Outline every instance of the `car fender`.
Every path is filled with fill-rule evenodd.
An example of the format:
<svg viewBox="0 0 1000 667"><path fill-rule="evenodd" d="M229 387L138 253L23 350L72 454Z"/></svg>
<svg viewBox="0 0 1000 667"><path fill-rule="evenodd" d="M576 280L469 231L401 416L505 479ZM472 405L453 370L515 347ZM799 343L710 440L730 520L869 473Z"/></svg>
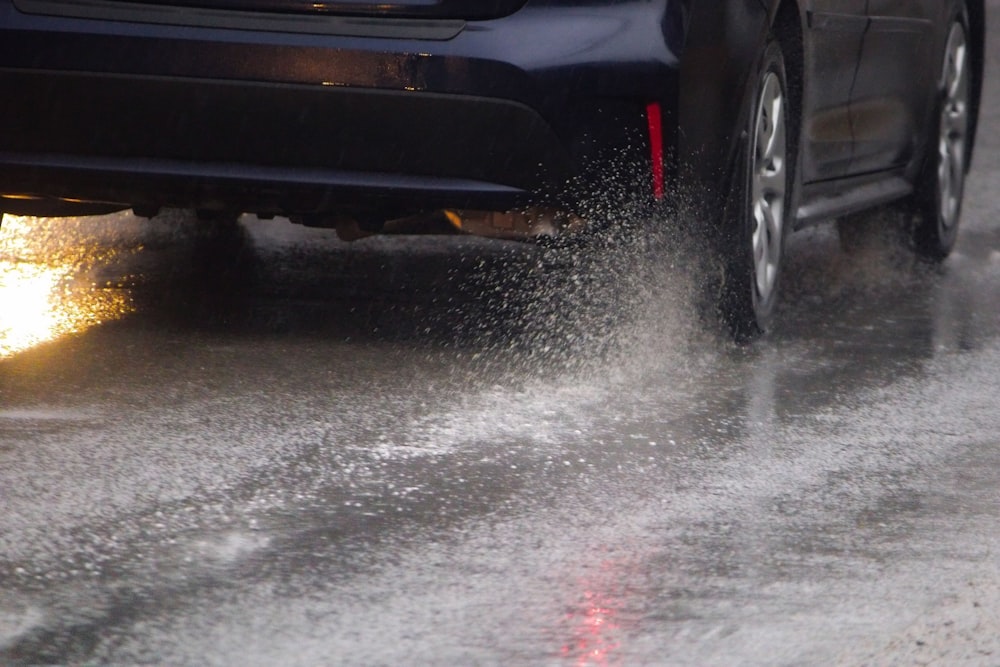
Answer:
<svg viewBox="0 0 1000 667"><path fill-rule="evenodd" d="M680 67L678 105L677 167L680 186L687 195L685 204L693 205L699 217L714 220L720 215L724 197L719 196L726 191L744 138L751 93L748 82L759 61L768 37L771 13L759 0L726 0L718 2L690 2L686 9L686 38Z"/></svg>

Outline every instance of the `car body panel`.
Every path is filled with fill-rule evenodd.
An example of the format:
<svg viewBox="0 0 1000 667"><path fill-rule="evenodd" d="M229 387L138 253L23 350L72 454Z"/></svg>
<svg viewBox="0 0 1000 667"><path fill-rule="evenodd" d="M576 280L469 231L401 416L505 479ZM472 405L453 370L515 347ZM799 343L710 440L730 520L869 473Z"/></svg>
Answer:
<svg viewBox="0 0 1000 667"><path fill-rule="evenodd" d="M805 200L837 194L859 208L872 203L865 185L886 178L910 178L924 158L923 136L933 93L915 79L940 57L940 44L895 31L894 26L936 22L954 3L880 0L625 0L500 0L478 4L446 0L373 4L341 2L292 11L264 12L259 4L170 4L108 0L0 0L0 95L11 102L0 114L0 194L136 205L207 206L295 215L370 208L386 214L442 206L506 209L533 203L573 208L589 195L632 192L649 197L653 156L665 155L668 193L682 191L716 221L743 144L750 94L747 82L780 14L798 17L801 61L790 66L802 89L791 92L802 112L797 195ZM661 151L651 148L650 105L660 112ZM981 24L971 35L981 63ZM970 14L982 16L982 0L970 0ZM17 211L17 199L7 198L0 208Z"/></svg>
<svg viewBox="0 0 1000 667"><path fill-rule="evenodd" d="M171 0L167 3L160 0L126 0L130 2L151 5L181 6L243 11L261 11L288 14L308 14L437 19L443 18L476 19L496 18L511 14L524 5L525 0L394 0L390 2L374 2L363 0L331 0L320 2L313 0Z"/></svg>
<svg viewBox="0 0 1000 667"><path fill-rule="evenodd" d="M696 207L704 209L698 215L715 218L737 154L741 146L741 134L749 109L748 79L768 35L769 18L766 7L755 0L730 2L692 2L686 7L685 44L680 65L680 86L675 99L669 102L677 108L677 130L676 151L679 179Z"/></svg>
<svg viewBox="0 0 1000 667"><path fill-rule="evenodd" d="M937 26L946 25L949 19L947 4L934 0L868 0L870 23L865 35L860 65L851 100L851 122L854 129L855 146L850 171L855 174L907 166L918 152L918 144L930 125L936 98L944 41Z"/></svg>
<svg viewBox="0 0 1000 667"><path fill-rule="evenodd" d="M16 108L0 113L0 125L17 128L0 136L0 174L9 192L63 196L76 189L83 198L129 203L149 198L139 182L125 189L117 177L133 159L145 174L155 163L190 162L183 171L195 179L202 164L204 181L216 180L221 165L230 165L232 175L285 168L289 177L272 185L281 190L299 169L312 187L320 171L330 176L329 192L316 193L300 205L283 196L281 212L310 212L358 192L358 182L382 204L384 199L413 199L413 193L396 189L400 174L437 180L435 206L454 185L453 205L514 206L522 199L506 195L529 190L542 200L557 201L568 184L601 170L626 147L635 157L648 155L644 110L648 100L669 96L679 58L664 41L664 4L631 1L610 7L533 5L507 18L465 24L453 38L351 36L128 22L24 14L4 3L0 33L0 90L9 99L22 99L37 111L27 116ZM200 206L203 202L164 193L163 204ZM83 181L73 182L88 160L92 171ZM113 167L103 187L97 175L104 166ZM556 11L563 29L554 34L550 27ZM55 194L51 189L63 175L69 182ZM251 208L259 202L235 200L230 205ZM39 156L37 169L25 169L31 155ZM79 165L61 174L58 165ZM177 176L173 166L163 176Z"/></svg>
<svg viewBox="0 0 1000 667"><path fill-rule="evenodd" d="M801 180L806 183L840 177L848 175L853 154L854 139L850 115L850 101L868 18L865 12L867 0L809 0L806 4L806 25L804 43L804 86L802 106L803 111L800 160Z"/></svg>

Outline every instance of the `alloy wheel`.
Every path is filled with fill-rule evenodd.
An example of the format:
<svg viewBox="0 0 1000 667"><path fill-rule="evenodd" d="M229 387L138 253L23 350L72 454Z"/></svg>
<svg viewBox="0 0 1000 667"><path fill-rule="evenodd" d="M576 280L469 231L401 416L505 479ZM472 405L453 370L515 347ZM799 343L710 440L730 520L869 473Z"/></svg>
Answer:
<svg viewBox="0 0 1000 667"><path fill-rule="evenodd" d="M776 286L781 258L784 229L786 193L787 186L785 101L780 79L774 72L768 71L763 78L756 110L751 157L751 190L752 246L755 290L758 302L765 303L771 298Z"/></svg>
<svg viewBox="0 0 1000 667"><path fill-rule="evenodd" d="M939 222L944 232L948 232L957 225L964 186L969 118L969 73L968 52L965 31L961 23L955 22L951 28L946 48L943 77L944 84L938 145L938 182Z"/></svg>

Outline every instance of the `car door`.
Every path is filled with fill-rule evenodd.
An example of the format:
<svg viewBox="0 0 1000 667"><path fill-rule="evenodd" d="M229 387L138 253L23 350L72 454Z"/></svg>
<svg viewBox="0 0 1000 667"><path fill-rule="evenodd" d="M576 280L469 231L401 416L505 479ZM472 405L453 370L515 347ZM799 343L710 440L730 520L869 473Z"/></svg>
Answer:
<svg viewBox="0 0 1000 667"><path fill-rule="evenodd" d="M804 41L804 75L802 132L800 168L803 182L807 183L835 178L845 175L850 167L853 151L853 139L850 116L850 100L858 61L868 20L866 12L867 0L806 0L807 32Z"/></svg>
<svg viewBox="0 0 1000 667"><path fill-rule="evenodd" d="M851 103L851 122L855 138L854 156L849 170L856 175L904 166L913 159L920 140L929 124L936 97L936 84L941 72L937 56L941 49L941 39L935 26L946 26L946 3L939 0L868 0L869 27L865 33L858 72Z"/></svg>

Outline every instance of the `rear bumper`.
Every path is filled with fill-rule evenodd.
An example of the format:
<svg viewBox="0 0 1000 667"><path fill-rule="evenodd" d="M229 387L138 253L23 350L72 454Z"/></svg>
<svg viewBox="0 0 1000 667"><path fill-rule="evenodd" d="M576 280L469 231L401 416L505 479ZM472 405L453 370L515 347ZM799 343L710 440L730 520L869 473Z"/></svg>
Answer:
<svg viewBox="0 0 1000 667"><path fill-rule="evenodd" d="M428 205L509 208L523 203L533 194L555 194L557 185L575 175L572 160L549 126L529 107L502 99L386 90L137 76L114 76L102 74L0 71L0 81L7 96L19 103L0 106L0 128L5 128L0 155L0 181L7 192L125 203L200 205L236 198L248 209L310 212L341 205L343 199L374 198L400 206L408 200L425 198Z"/></svg>
<svg viewBox="0 0 1000 667"><path fill-rule="evenodd" d="M558 202L572 196L567 184L600 180L602 171L649 155L643 111L648 100L663 101L669 125L678 59L663 38L664 9L646 1L607 7L526 8L504 19L465 23L450 37L426 32L455 22L375 22L352 24L355 34L322 34L292 30L277 17L271 30L26 14L9 1L0 3L0 94L8 103L0 107L0 192L145 205L221 206L289 213L311 213L353 206L510 208L532 201ZM387 38L387 26L404 31ZM215 12L228 21L235 15Z"/></svg>

